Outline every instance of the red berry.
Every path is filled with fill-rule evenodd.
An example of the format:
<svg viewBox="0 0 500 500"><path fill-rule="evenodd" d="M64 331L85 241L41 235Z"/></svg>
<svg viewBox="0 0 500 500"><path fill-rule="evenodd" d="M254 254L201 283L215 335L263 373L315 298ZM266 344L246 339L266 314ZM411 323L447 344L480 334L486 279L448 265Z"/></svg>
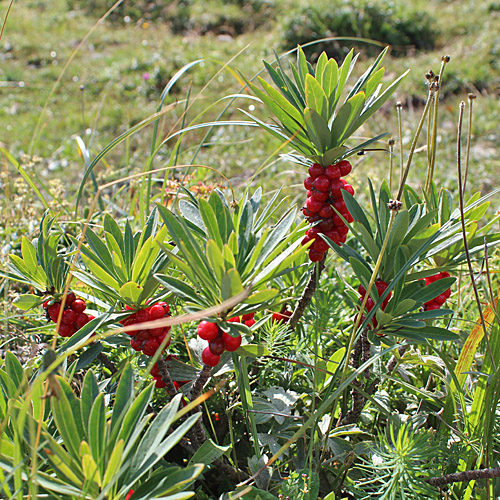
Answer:
<svg viewBox="0 0 500 500"><path fill-rule="evenodd" d="M166 302L162 301L160 302L158 302L157 305L161 305L164 309L165 315L167 315L169 313L170 309L169 305Z"/></svg>
<svg viewBox="0 0 500 500"><path fill-rule="evenodd" d="M151 306L149 309L149 319L151 320L155 320L163 318L165 315L165 311L163 306L159 304L158 304Z"/></svg>
<svg viewBox="0 0 500 500"><path fill-rule="evenodd" d="M71 306L72 303L76 300L76 296L73 292L69 292L67 295L66 300L66 305ZM83 312L81 311L75 311L78 312Z"/></svg>
<svg viewBox="0 0 500 500"><path fill-rule="evenodd" d="M369 297L366 302L366 304L365 306L368 311L371 311L373 308L375 304L372 298L370 297Z"/></svg>
<svg viewBox="0 0 500 500"><path fill-rule="evenodd" d="M322 202L326 201L329 197L329 193L326 191L316 191L312 190L309 196L319 201L323 201Z"/></svg>
<svg viewBox="0 0 500 500"><path fill-rule="evenodd" d="M313 183L313 187L319 191L327 192L330 188L330 180L327 176L323 175L321 175L315 179Z"/></svg>
<svg viewBox="0 0 500 500"><path fill-rule="evenodd" d="M238 316L233 317L225 320L227 321L225 322L230 322L239 323L240 321L240 317Z"/></svg>
<svg viewBox="0 0 500 500"><path fill-rule="evenodd" d="M244 323L247 327L251 328L256 322L255 319L251 319L244 322Z"/></svg>
<svg viewBox="0 0 500 500"><path fill-rule="evenodd" d="M350 163L348 161L344 160L343 160L336 164L339 167L341 174L342 177L346 176L352 171L352 167Z"/></svg>
<svg viewBox="0 0 500 500"><path fill-rule="evenodd" d="M308 170L310 176L314 178L318 177L324 174L324 169L321 165L317 163L313 163L313 164Z"/></svg>
<svg viewBox="0 0 500 500"><path fill-rule="evenodd" d="M345 217L349 212L348 211L345 203L343 199L339 199L335 201L333 205L336 210L343 216Z"/></svg>
<svg viewBox="0 0 500 500"><path fill-rule="evenodd" d="M323 206L323 202L311 197L310 197L306 199L305 206L311 213L316 213L320 211Z"/></svg>
<svg viewBox="0 0 500 500"><path fill-rule="evenodd" d="M323 259L324 255L324 252L319 252L311 248L309 251L309 259L313 262L319 262Z"/></svg>
<svg viewBox="0 0 500 500"><path fill-rule="evenodd" d="M56 302L48 307L47 310L48 313L50 318L53 322L57 322L58 317L61 306L60 302Z"/></svg>
<svg viewBox="0 0 500 500"><path fill-rule="evenodd" d="M360 284L358 288L358 293L363 297L365 296L366 292L366 288L362 285Z"/></svg>
<svg viewBox="0 0 500 500"><path fill-rule="evenodd" d="M209 341L215 338L219 335L219 328L217 324L207 321L201 321L198 326L197 331L198 336L202 339Z"/></svg>
<svg viewBox="0 0 500 500"><path fill-rule="evenodd" d="M151 370L151 372L150 372L153 377L158 376L159 376L159 367L157 363L155 363L155 364Z"/></svg>
<svg viewBox="0 0 500 500"><path fill-rule="evenodd" d="M150 319L148 310L144 309L140 309L142 310L137 311L136 316L137 322L140 323L146 322Z"/></svg>
<svg viewBox="0 0 500 500"><path fill-rule="evenodd" d="M162 335L163 333L163 327L159 327L157 328L153 328L148 330L149 334L154 337L157 337Z"/></svg>
<svg viewBox="0 0 500 500"><path fill-rule="evenodd" d="M301 210L304 216L307 217L311 216L312 215L312 211L311 213L306 207L303 207Z"/></svg>
<svg viewBox="0 0 500 500"><path fill-rule="evenodd" d="M334 229L335 226L333 222L332 218L325 218L319 225L318 223L318 227L322 232L326 232L330 230Z"/></svg>
<svg viewBox="0 0 500 500"><path fill-rule="evenodd" d="M302 239L301 244L301 245L305 245L310 241L313 239L314 238L312 238L307 235Z"/></svg>
<svg viewBox="0 0 500 500"><path fill-rule="evenodd" d="M254 319L255 313L249 313L242 315L241 320L242 322L246 322L246 321Z"/></svg>
<svg viewBox="0 0 500 500"><path fill-rule="evenodd" d="M73 324L77 318L77 314L74 310L70 309L67 309L63 311L61 322L64 323L69 324Z"/></svg>
<svg viewBox="0 0 500 500"><path fill-rule="evenodd" d="M308 218L308 222L311 223L313 223L322 220L321 216L318 215L320 214L314 214L309 217Z"/></svg>
<svg viewBox="0 0 500 500"><path fill-rule="evenodd" d="M424 307L425 310L435 310L440 309L440 306L436 304L435 305L432 301L427 303L426 303Z"/></svg>
<svg viewBox="0 0 500 500"><path fill-rule="evenodd" d="M330 204L325 204L319 212L319 214L322 218L327 219L331 219L335 214L335 212Z"/></svg>
<svg viewBox="0 0 500 500"><path fill-rule="evenodd" d="M443 291L443 295L447 298L446 299L450 298L451 294L451 290L450 288L448 289L444 292Z"/></svg>
<svg viewBox="0 0 500 500"><path fill-rule="evenodd" d="M84 300L80 299L75 299L71 304L70 306L71 310L72 310L77 313L83 313L83 312L86 308L86 304Z"/></svg>
<svg viewBox="0 0 500 500"><path fill-rule="evenodd" d="M331 191L331 196L336 199L340 198L341 199L342 198L341 191L344 187L344 185L341 180L331 181L330 193Z"/></svg>
<svg viewBox="0 0 500 500"><path fill-rule="evenodd" d="M132 348L136 351L141 351L142 349L142 347L143 341L136 338L132 338L130 341L130 344Z"/></svg>
<svg viewBox="0 0 500 500"><path fill-rule="evenodd" d="M158 388L165 388L166 384L162 379L157 379L155 383L155 387Z"/></svg>
<svg viewBox="0 0 500 500"><path fill-rule="evenodd" d="M318 226L314 226L306 231L305 235L309 237L310 239L314 239L317 238L318 233L319 235L320 230Z"/></svg>
<svg viewBox="0 0 500 500"><path fill-rule="evenodd" d="M147 355L148 356L153 356L156 352L158 349L160 344L156 338L151 338L147 340L146 341L142 348L143 353Z"/></svg>
<svg viewBox="0 0 500 500"><path fill-rule="evenodd" d="M336 230L341 237L346 236L349 230L348 226L344 224L341 224L343 225L337 227Z"/></svg>
<svg viewBox="0 0 500 500"><path fill-rule="evenodd" d="M213 355L220 356L225 350L225 346L221 336L219 336L209 342L209 348Z"/></svg>
<svg viewBox="0 0 500 500"><path fill-rule="evenodd" d="M312 189L313 185L314 179L313 177L307 177L304 181L304 187L308 190Z"/></svg>
<svg viewBox="0 0 500 500"><path fill-rule="evenodd" d="M340 236L337 230L332 230L330 231L325 232L325 236L326 236L334 242L337 243L340 241Z"/></svg>
<svg viewBox="0 0 500 500"><path fill-rule="evenodd" d="M89 318L86 313L81 312L83 313L78 313L75 320L75 324L78 328L82 328L83 326L89 322Z"/></svg>
<svg viewBox="0 0 500 500"><path fill-rule="evenodd" d="M353 196L354 196L354 190L352 185L348 184L347 183L344 187L344 189L348 192Z"/></svg>
<svg viewBox="0 0 500 500"><path fill-rule="evenodd" d="M222 340L226 350L231 352L237 350L240 346L242 341L242 337L241 336L235 337L233 337L226 333L224 331L222 335ZM212 350L211 348L212 352L215 352Z"/></svg>
<svg viewBox="0 0 500 500"><path fill-rule="evenodd" d="M280 323L284 322L288 322L289 319L291 315L291 311L286 311L282 312L274 312L272 315L272 321Z"/></svg>
<svg viewBox="0 0 500 500"><path fill-rule="evenodd" d="M337 166L339 165L329 165L326 169L325 173L327 177L331 180L339 180L341 176L341 172L339 167Z"/></svg>
<svg viewBox="0 0 500 500"><path fill-rule="evenodd" d="M330 248L328 244L323 239L317 238L319 239L316 239L312 247L315 250L322 253L326 252Z"/></svg>
<svg viewBox="0 0 500 500"><path fill-rule="evenodd" d="M206 365L211 367L215 367L220 361L220 356L216 355L215 355L211 352L209 347L206 347L202 353L202 362Z"/></svg>
<svg viewBox="0 0 500 500"><path fill-rule="evenodd" d="M440 294L440 295L434 298L435 305L436 304L440 306L443 305L446 301L447 300L445 295L444 294Z"/></svg>
<svg viewBox="0 0 500 500"><path fill-rule="evenodd" d="M137 334L136 335L137 338L142 341L146 341L150 339L151 335L150 335L149 331L145 330L139 330Z"/></svg>
<svg viewBox="0 0 500 500"><path fill-rule="evenodd" d="M59 334L63 337L69 337L71 336L77 331L75 326L72 324L68 324L62 323L59 328Z"/></svg>

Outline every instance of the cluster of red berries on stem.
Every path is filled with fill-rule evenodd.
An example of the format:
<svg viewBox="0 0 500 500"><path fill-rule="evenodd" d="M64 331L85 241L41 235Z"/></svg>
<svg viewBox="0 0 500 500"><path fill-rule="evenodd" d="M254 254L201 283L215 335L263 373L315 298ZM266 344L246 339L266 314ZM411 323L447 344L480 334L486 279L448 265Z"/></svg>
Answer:
<svg viewBox="0 0 500 500"><path fill-rule="evenodd" d="M424 304L424 310L433 310L440 309L446 301L451 295L451 288L448 288L447 290L433 299L429 301ZM432 276L430 276L425 278L426 285L432 283L441 279L450 277L450 274L447 272L441 272L437 274Z"/></svg>
<svg viewBox="0 0 500 500"><path fill-rule="evenodd" d="M209 342L209 343L202 353L202 362L211 367L215 367L220 361L220 357L224 351L234 352L240 347L242 340L241 335L234 337L223 331L218 324L203 320L200 322L197 329L197 333L200 338ZM227 319L226 322L232 322L243 323L250 328L255 322L254 313L248 313L240 317L238 316Z"/></svg>
<svg viewBox="0 0 500 500"><path fill-rule="evenodd" d="M124 326L139 325L134 329L125 332L132 337L130 341L131 347L136 351L141 351L146 355L152 357L157 351L172 327L169 326L165 327L159 327L147 329L143 329L140 324L170 316L168 303L163 302L159 302L146 308L138 310L119 322ZM166 348L170 343L170 338L164 347ZM126 310L133 310L133 308L126 306Z"/></svg>
<svg viewBox="0 0 500 500"><path fill-rule="evenodd" d="M89 315L84 312L86 309L86 304L85 300L77 298L73 292L69 292L66 298L65 307L63 311L59 328L59 334L63 337L70 337L91 320L94 319L94 315ZM56 324L57 322L61 308L61 301L50 303L50 300L46 300L43 304L47 317Z"/></svg>
<svg viewBox="0 0 500 500"><path fill-rule="evenodd" d="M310 241L315 240L309 250L309 259L314 262L320 262L330 247L318 234L323 234L339 245L346 241L349 228L338 214L339 213L350 223L353 219L347 208L342 195L342 189L354 195L354 188L342 178L350 173L352 169L351 165L346 159L335 164L325 167L315 162L309 169L309 176L304 180L304 185L307 190L307 198L302 211L309 223L316 224L305 232L307 233L302 241L303 246Z"/></svg>
<svg viewBox="0 0 500 500"><path fill-rule="evenodd" d="M382 295L388 286L388 284L381 280L377 280L374 284L377 291L379 297ZM361 284L358 288L358 292L360 295L360 302L362 303L366 295L366 288ZM375 305L375 301L370 297L366 301L365 307L368 312L372 310ZM391 291L384 300L380 308L384 311L392 295ZM373 317L372 322L373 327L377 329L378 323L375 317ZM363 314L360 321L364 321L365 317Z"/></svg>

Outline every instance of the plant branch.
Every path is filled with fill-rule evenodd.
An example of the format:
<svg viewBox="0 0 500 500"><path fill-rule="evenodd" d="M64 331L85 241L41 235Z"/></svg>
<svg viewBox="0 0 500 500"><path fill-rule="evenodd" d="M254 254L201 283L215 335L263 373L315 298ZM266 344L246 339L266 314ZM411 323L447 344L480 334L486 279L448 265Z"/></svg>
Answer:
<svg viewBox="0 0 500 500"><path fill-rule="evenodd" d="M325 266L326 254L319 263L313 267L310 274L310 278L288 323L291 329L295 329L298 322L304 313L311 301L317 286L318 280Z"/></svg>
<svg viewBox="0 0 500 500"><path fill-rule="evenodd" d="M171 397L174 397L178 392L173 382L168 369L166 362L161 355L157 361L158 369L163 381L166 385L165 387Z"/></svg>
<svg viewBox="0 0 500 500"><path fill-rule="evenodd" d="M411 346L407 345L402 345L402 346L398 348L398 356L394 355L392 355L392 356L386 365L386 369L389 373L393 371L394 370L401 359L401 358L409 348Z"/></svg>
<svg viewBox="0 0 500 500"><path fill-rule="evenodd" d="M500 477L500 466L495 468L463 471L458 473L454 473L438 477L435 477L427 479L426 482L433 486L441 486L447 484L458 482L462 482L475 480L482 479L488 479Z"/></svg>

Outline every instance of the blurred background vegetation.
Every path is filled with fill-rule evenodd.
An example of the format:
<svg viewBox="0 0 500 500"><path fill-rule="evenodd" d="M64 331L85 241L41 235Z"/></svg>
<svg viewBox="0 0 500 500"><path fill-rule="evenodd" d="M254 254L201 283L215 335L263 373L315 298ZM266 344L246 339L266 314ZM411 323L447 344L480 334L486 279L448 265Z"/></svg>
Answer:
<svg viewBox="0 0 500 500"><path fill-rule="evenodd" d="M13 4L0 45L0 142L18 158L25 153L43 158L33 168L44 185L60 175L78 182L84 167L74 136L81 136L93 155L123 131L156 111L162 90L176 71L197 58L205 61L192 67L173 87L165 104L179 101L179 106L162 118L161 131L164 135L175 125L187 105L182 102L189 94L191 107L183 122L185 126L201 112L206 112L196 123L216 119L229 101L210 106L220 98L243 90L237 70L250 77L262 69L262 60L274 61L273 49L280 54L310 41L327 37L357 38L322 42L306 48L309 57L317 57L323 49L340 60L353 45L364 60L379 52L380 46L359 39L368 39L391 45L386 74L394 76L411 67L412 73L383 111L360 135L373 135L386 131L397 137L395 101L403 102L403 138L406 150L427 94L424 75L430 68L438 73L442 55L451 55L443 80L437 182L453 189L451 171L455 172L456 122L458 103L470 92L475 93L471 171L481 174L470 178L470 189L488 190L500 172L500 163L496 149L499 142L497 120L499 108L500 1L473 2L454 0L419 1L339 0L204 0L124 0L75 51L86 35L113 4L113 0L32 0ZM267 157L277 159L278 142L255 128L229 127L215 129L195 161L219 168L237 184L243 184ZM113 151L100 166L97 181L109 180L142 169L150 146L152 132L149 126ZM300 184L303 173L285 159L272 163L257 182ZM358 172L376 180L387 173L388 154L377 152L356 158ZM252 112L267 119L264 109L241 99L234 101L221 118L235 120L246 119L237 107L251 107ZM177 163L188 163L205 130L187 133ZM4 20L11 0L0 0L0 22ZM420 151L415 165L426 166L426 151ZM74 52L74 58L61 76L63 69ZM207 170L194 175L206 179ZM164 158L171 154L166 146ZM61 75L60 83L50 92ZM73 190L71 181L65 189Z"/></svg>

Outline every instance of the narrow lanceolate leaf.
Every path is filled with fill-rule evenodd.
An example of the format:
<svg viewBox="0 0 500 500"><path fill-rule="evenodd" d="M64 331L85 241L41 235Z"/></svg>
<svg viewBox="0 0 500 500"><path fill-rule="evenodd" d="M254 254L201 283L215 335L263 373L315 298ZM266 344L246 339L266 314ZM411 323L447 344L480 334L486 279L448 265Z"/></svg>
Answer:
<svg viewBox="0 0 500 500"><path fill-rule="evenodd" d="M307 73L305 81L305 91L306 103L307 107L313 109L317 113L323 117L326 122L328 120L327 99L325 94L323 90L316 79L311 75Z"/></svg>
<svg viewBox="0 0 500 500"><path fill-rule="evenodd" d="M319 84L322 86L323 74L326 66L328 62L328 58L327 53L323 51L317 61L315 77Z"/></svg>
<svg viewBox="0 0 500 500"><path fill-rule="evenodd" d="M352 49L347 55L344 60L342 66L340 67L337 84L335 92L330 95L329 100L329 116L333 116L334 111L342 93L344 86L349 75L351 70L353 59L353 55L354 53Z"/></svg>
<svg viewBox="0 0 500 500"><path fill-rule="evenodd" d="M317 113L314 109L306 108L304 114L306 126L309 136L313 141L320 153L326 152L329 148L331 140L331 134L327 123L320 114Z"/></svg>
<svg viewBox="0 0 500 500"><path fill-rule="evenodd" d="M365 96L364 92L359 92L344 103L340 109L332 124L331 130L332 138L332 147L342 145L345 139L349 137L356 129L355 125L356 125L364 103L365 101Z"/></svg>
<svg viewBox="0 0 500 500"><path fill-rule="evenodd" d="M334 59L330 59L325 67L322 77L320 81L322 87L329 102L331 97L334 93L337 86L338 80L338 67L337 63ZM328 120L330 117L330 111L329 113Z"/></svg>
<svg viewBox="0 0 500 500"><path fill-rule="evenodd" d="M222 299L226 300L242 292L244 288L243 287L240 275L236 269L229 269L224 275L222 279L221 285Z"/></svg>

